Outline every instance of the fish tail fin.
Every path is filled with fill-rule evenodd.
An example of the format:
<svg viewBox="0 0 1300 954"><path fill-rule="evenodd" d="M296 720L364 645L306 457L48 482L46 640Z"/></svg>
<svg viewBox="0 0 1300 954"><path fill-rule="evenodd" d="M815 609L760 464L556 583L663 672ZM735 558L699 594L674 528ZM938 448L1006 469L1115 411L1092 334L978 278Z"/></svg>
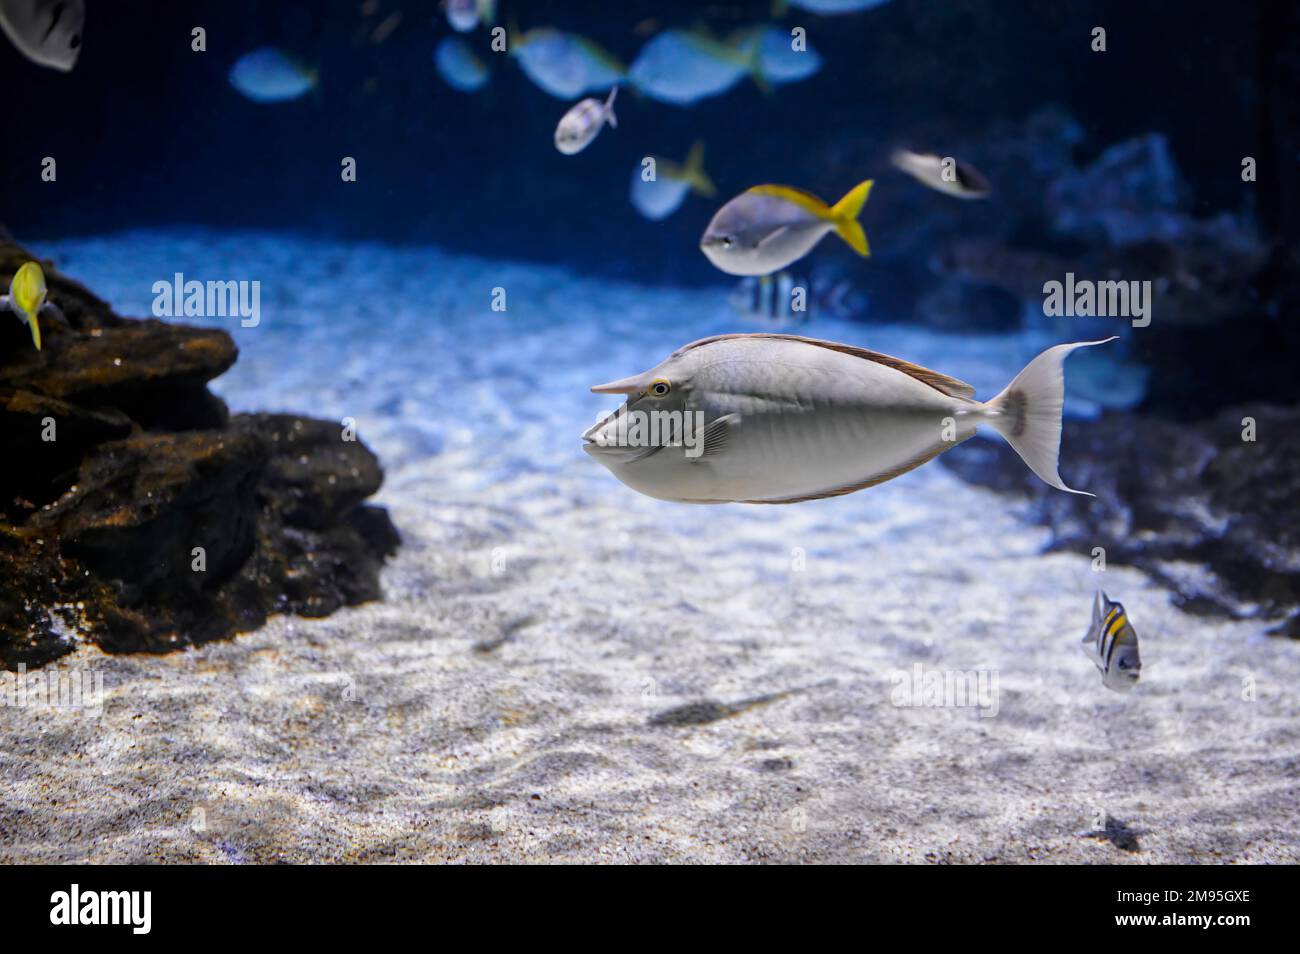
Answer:
<svg viewBox="0 0 1300 954"><path fill-rule="evenodd" d="M616 84L612 87L604 105L606 120L611 128L617 128L617 119L613 109L614 102L620 87Z"/></svg>
<svg viewBox="0 0 1300 954"><path fill-rule="evenodd" d="M697 141L692 146L687 156L684 166L684 177L694 191L698 194L705 197L713 197L717 192L716 187L703 168L704 141Z"/></svg>
<svg viewBox="0 0 1300 954"><path fill-rule="evenodd" d="M853 188L831 208L831 215L835 222L837 232L843 240L861 256L867 258L870 254L869 245L864 230L857 220L874 184L874 180L868 179Z"/></svg>
<svg viewBox="0 0 1300 954"><path fill-rule="evenodd" d="M1000 394L984 404L987 422L1003 436L1031 470L1048 485L1063 491L1090 496L1088 492L1075 490L1065 485L1058 473L1058 464L1064 400L1064 359L1076 349L1106 343L1112 339L1057 345L1046 350L1033 359Z"/></svg>
<svg viewBox="0 0 1300 954"><path fill-rule="evenodd" d="M749 67L750 75L758 89L765 95L771 94L773 90L772 84L768 79L762 67L762 43L756 38L753 43L753 48L750 54Z"/></svg>

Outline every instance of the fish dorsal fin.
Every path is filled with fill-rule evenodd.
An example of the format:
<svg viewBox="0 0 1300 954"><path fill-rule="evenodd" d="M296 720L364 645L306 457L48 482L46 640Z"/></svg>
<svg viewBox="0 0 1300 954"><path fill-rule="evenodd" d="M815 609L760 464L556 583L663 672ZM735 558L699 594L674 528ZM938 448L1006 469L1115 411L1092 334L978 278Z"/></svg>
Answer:
<svg viewBox="0 0 1300 954"><path fill-rule="evenodd" d="M819 218L826 219L832 218L832 210L823 200L809 192L789 186L769 184L752 187L746 191L750 194L769 196L784 200Z"/></svg>
<svg viewBox="0 0 1300 954"><path fill-rule="evenodd" d="M857 357L898 370L920 381L949 396L972 399L976 391L971 385L952 377L891 356L850 345L800 336L769 333L743 333L722 335L703 339L684 346L675 353L674 357L698 347L718 341L736 339L770 339L800 342Z"/></svg>

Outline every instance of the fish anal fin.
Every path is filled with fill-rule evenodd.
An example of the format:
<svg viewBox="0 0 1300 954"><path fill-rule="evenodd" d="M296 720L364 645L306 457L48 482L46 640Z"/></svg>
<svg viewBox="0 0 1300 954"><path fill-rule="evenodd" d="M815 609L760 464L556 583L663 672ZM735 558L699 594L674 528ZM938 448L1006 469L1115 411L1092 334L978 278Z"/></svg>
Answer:
<svg viewBox="0 0 1300 954"><path fill-rule="evenodd" d="M846 495L878 485L907 473L921 466L970 437L973 433L958 438L952 441L944 441L887 471L856 483L812 494L789 498L765 500L747 500L739 502L753 504L791 504Z"/></svg>

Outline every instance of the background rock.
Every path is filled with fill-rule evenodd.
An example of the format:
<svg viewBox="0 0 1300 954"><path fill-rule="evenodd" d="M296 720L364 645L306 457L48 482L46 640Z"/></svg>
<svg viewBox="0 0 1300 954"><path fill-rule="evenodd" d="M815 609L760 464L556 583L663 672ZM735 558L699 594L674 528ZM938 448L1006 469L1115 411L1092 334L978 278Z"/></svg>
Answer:
<svg viewBox="0 0 1300 954"><path fill-rule="evenodd" d="M941 462L970 482L1028 498L1032 517L1052 529L1051 549L1086 553L1103 546L1107 561L1138 566L1172 589L1176 604L1191 612L1227 615L1239 619L1282 619L1273 631L1300 637L1300 447L1293 438L1300 426L1300 406L1245 405L1194 425L1112 413L1092 422L1066 421L1062 439L1062 467L1068 485L1096 494L1096 499L1058 493L1030 474L1009 446L1001 442L973 442L963 453L942 455ZM1247 420L1255 421L1255 441L1242 439Z"/></svg>
<svg viewBox="0 0 1300 954"><path fill-rule="evenodd" d="M108 651L161 651L229 636L261 625L272 612L324 616L343 606L380 598L378 568L399 542L385 511L362 503L382 484L382 471L373 453L333 423L285 415L231 415L205 384L234 364L238 350L226 332L117 317L103 301L44 262L50 293L66 320L42 320L43 350L35 351L22 325L6 320L0 340L0 437L12 463L0 473L0 666L41 665L73 649L78 639L92 640ZM0 244L0 281L6 284L30 254L14 244Z"/></svg>

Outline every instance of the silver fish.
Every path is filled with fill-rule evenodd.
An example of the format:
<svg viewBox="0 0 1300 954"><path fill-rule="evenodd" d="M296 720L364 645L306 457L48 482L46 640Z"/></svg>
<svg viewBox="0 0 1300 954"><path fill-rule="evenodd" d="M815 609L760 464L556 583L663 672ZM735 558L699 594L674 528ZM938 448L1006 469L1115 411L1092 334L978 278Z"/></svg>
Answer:
<svg viewBox="0 0 1300 954"><path fill-rule="evenodd" d="M1103 685L1114 691L1127 692L1138 682L1141 665L1137 636L1122 605L1109 599L1103 591L1098 590L1095 598L1091 625L1080 646L1101 672Z"/></svg>
<svg viewBox="0 0 1300 954"><path fill-rule="evenodd" d="M762 333L721 335L687 345L647 372L592 388L595 393L628 395L624 406L583 433L584 449L626 485L653 498L690 503L791 503L841 495L877 485L912 470L973 435L981 423L998 430L1035 474L1051 486L1071 492L1057 473L1064 391L1063 360L1075 349L1105 342L1068 343L1049 348L1028 364L1003 392L987 402L976 401L971 385L906 361L857 347L795 336Z"/></svg>
<svg viewBox="0 0 1300 954"><path fill-rule="evenodd" d="M835 232L862 257L870 255L866 235L857 219L873 185L873 180L866 180L855 187L834 206L830 206L814 195L789 186L770 184L755 186L729 201L714 215L701 239L701 250L717 268L729 274L744 276L766 275L782 270L808 254L826 235Z"/></svg>
<svg viewBox="0 0 1300 954"><path fill-rule="evenodd" d="M932 154L922 154L897 149L890 157L893 165L929 188L962 199L981 199L990 196L991 187L987 179L970 165L950 157L942 157Z"/></svg>
<svg viewBox="0 0 1300 954"><path fill-rule="evenodd" d="M40 65L66 72L73 70L80 52L85 15L84 0L0 0L0 27L20 51L30 60Z"/></svg>
<svg viewBox="0 0 1300 954"><path fill-rule="evenodd" d="M573 106L560 120L555 131L554 139L557 150L566 155L573 155L585 149L596 137L606 123L612 128L617 128L617 120L612 108L618 89L615 85L604 102L594 98L587 98Z"/></svg>

